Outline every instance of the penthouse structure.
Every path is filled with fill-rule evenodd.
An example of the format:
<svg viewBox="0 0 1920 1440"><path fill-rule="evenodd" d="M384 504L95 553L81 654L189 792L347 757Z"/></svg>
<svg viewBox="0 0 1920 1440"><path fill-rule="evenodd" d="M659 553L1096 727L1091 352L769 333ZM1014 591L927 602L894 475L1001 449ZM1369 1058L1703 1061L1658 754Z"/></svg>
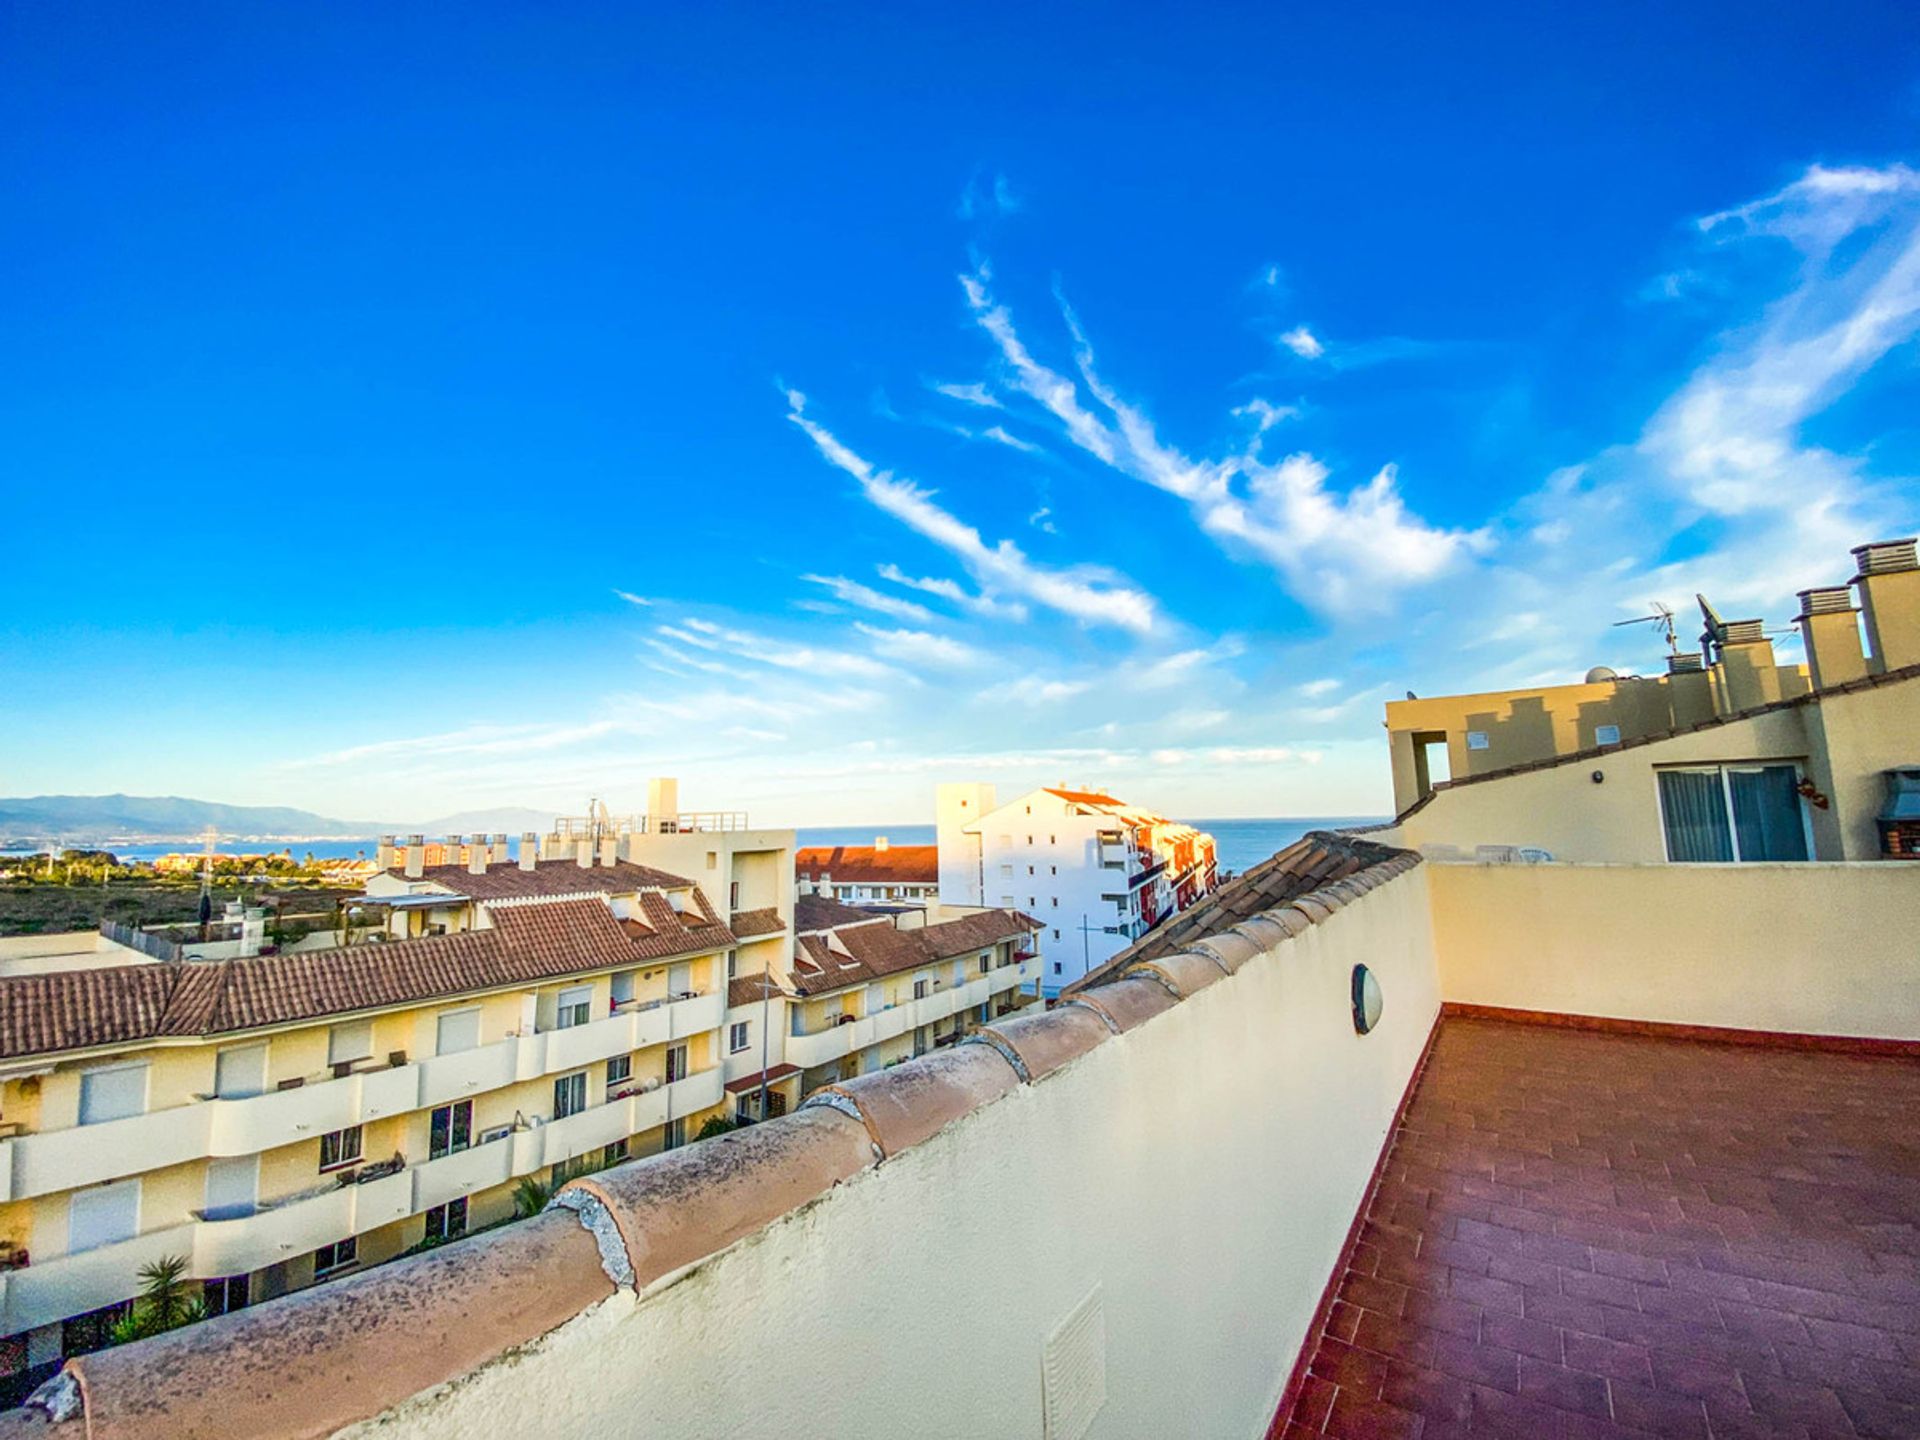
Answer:
<svg viewBox="0 0 1920 1440"><path fill-rule="evenodd" d="M1037 789L1001 805L990 783L941 784L937 796L940 897L944 905L1020 908L1046 926L1047 960L1041 990L1049 998L1163 920L1189 907L1218 884L1213 837L1097 791L1062 787Z"/></svg>
<svg viewBox="0 0 1920 1440"><path fill-rule="evenodd" d="M370 1433L405 1440L517 1431L582 1440L644 1425L665 1434L1394 1437L1909 1437L1920 1433L1920 1288L1912 1117L1920 1096L1920 876L1907 849L1900 776L1920 767L1920 676L1882 613L1879 672L1817 684L1800 720L1842 840L1872 823L1877 850L1800 860L1546 859L1514 864L1505 841L1540 810L1536 779L1569 770L1615 784L1620 757L1724 734L1750 715L1609 752L1483 772L1374 834L1315 833L1246 871L1067 986L1056 1006L996 1020L929 1054L819 1087L791 1114L570 1181L541 1216L160 1337L78 1359L0 1423L0 1440L109 1440L132 1435ZM1413 822L1451 813L1445 840L1416 846ZM1640 806L1626 834L1664 836L1659 809ZM933 1245L965 1254L927 1280ZM1876 791L1892 816L1846 806Z"/></svg>

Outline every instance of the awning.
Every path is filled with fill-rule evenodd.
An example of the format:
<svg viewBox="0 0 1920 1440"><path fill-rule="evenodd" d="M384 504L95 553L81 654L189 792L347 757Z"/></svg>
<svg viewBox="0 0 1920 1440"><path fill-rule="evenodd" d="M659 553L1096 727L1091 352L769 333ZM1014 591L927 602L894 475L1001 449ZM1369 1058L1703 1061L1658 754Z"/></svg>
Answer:
<svg viewBox="0 0 1920 1440"><path fill-rule="evenodd" d="M763 1081L769 1085L776 1084L800 1073L800 1067L784 1063L726 1083L724 1087L727 1093L740 1094L759 1088Z"/></svg>
<svg viewBox="0 0 1920 1440"><path fill-rule="evenodd" d="M469 897L451 892L422 892L388 896L357 895L346 903L353 905L383 906L398 910L446 907L470 903Z"/></svg>

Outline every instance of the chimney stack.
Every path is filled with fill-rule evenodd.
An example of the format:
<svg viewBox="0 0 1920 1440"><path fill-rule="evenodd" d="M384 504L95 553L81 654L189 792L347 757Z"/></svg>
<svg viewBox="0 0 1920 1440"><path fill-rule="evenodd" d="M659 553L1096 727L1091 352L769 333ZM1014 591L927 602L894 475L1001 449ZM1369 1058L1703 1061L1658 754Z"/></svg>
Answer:
<svg viewBox="0 0 1920 1440"><path fill-rule="evenodd" d="M648 824L653 833L675 833L677 829L678 805L677 778L664 777L651 779L648 785Z"/></svg>
<svg viewBox="0 0 1920 1440"><path fill-rule="evenodd" d="M539 836L534 832L523 832L520 841L519 868L524 871L536 870L539 852Z"/></svg>
<svg viewBox="0 0 1920 1440"><path fill-rule="evenodd" d="M1749 619L1726 622L1719 647L1721 679L1729 713L1735 713L1778 701L1781 697L1779 680L1771 641L1764 635L1763 620Z"/></svg>
<svg viewBox="0 0 1920 1440"><path fill-rule="evenodd" d="M396 852L395 837L390 834L379 836L377 851L377 865L381 871L391 870L396 865Z"/></svg>
<svg viewBox="0 0 1920 1440"><path fill-rule="evenodd" d="M1870 543L1853 549L1859 572L1852 582L1859 592L1867 640L1871 650L1868 660L1869 671L1876 674L1920 663L1920 559L1915 538Z"/></svg>
<svg viewBox="0 0 1920 1440"><path fill-rule="evenodd" d="M577 865L581 868L591 868L594 862L594 846L591 840L583 838L576 841L575 848L576 852L575 857Z"/></svg>
<svg viewBox="0 0 1920 1440"><path fill-rule="evenodd" d="M468 873L478 875L486 873L491 856L490 837L484 834L472 836L468 849Z"/></svg>
<svg viewBox="0 0 1920 1440"><path fill-rule="evenodd" d="M619 842L617 837L608 836L602 838L599 842L599 864L603 867L611 867L617 863Z"/></svg>
<svg viewBox="0 0 1920 1440"><path fill-rule="evenodd" d="M1802 634L1812 685L1818 691L1863 678L1868 673L1851 589L1844 585L1800 590L1801 613L1795 618Z"/></svg>
<svg viewBox="0 0 1920 1440"><path fill-rule="evenodd" d="M1702 655L1697 651L1669 655L1667 683L1674 727L1681 729L1713 719L1715 714L1711 677L1704 668Z"/></svg>
<svg viewBox="0 0 1920 1440"><path fill-rule="evenodd" d="M425 845L424 836L416 834L408 837L404 867L404 873L407 878L416 879L422 877L425 857Z"/></svg>
<svg viewBox="0 0 1920 1440"><path fill-rule="evenodd" d="M886 853L889 848L889 839L885 836L876 836L874 847L876 853Z"/></svg>

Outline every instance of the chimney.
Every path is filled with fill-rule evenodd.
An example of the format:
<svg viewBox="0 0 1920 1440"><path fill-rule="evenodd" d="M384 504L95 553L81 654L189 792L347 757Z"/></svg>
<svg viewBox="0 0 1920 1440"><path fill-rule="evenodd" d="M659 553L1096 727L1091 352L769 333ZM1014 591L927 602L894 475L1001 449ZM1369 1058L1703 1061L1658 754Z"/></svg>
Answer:
<svg viewBox="0 0 1920 1440"><path fill-rule="evenodd" d="M602 838L599 842L599 858L598 863L603 867L610 867L616 864L618 860L619 841L617 837L608 836Z"/></svg>
<svg viewBox="0 0 1920 1440"><path fill-rule="evenodd" d="M391 870L396 864L396 854L395 837L390 834L379 836L377 851L377 865L381 871Z"/></svg>
<svg viewBox="0 0 1920 1440"><path fill-rule="evenodd" d="M1915 538L1874 543L1852 549L1859 569L1852 584L1858 589L1870 653L1867 664L1871 673L1883 673L1920 662L1920 559Z"/></svg>
<svg viewBox="0 0 1920 1440"><path fill-rule="evenodd" d="M887 836L877 836L875 840L874 847L876 853L884 853L888 851L889 847L889 841Z"/></svg>
<svg viewBox="0 0 1920 1440"><path fill-rule="evenodd" d="M575 848L575 857L577 865L581 868L591 868L594 862L594 846L591 840L582 838L576 841Z"/></svg>
<svg viewBox="0 0 1920 1440"><path fill-rule="evenodd" d="M1778 701L1782 697L1771 641L1765 636L1761 619L1726 621L1719 647L1721 679L1729 713L1735 713Z"/></svg>
<svg viewBox="0 0 1920 1440"><path fill-rule="evenodd" d="M539 852L539 836L534 832L523 832L520 841L519 868L524 871L532 871L536 869Z"/></svg>
<svg viewBox="0 0 1920 1440"><path fill-rule="evenodd" d="M1667 683L1674 727L1679 730L1713 719L1715 712L1713 699L1712 678L1704 668L1702 656L1698 651L1669 655Z"/></svg>
<svg viewBox="0 0 1920 1440"><path fill-rule="evenodd" d="M489 865L504 865L510 862L510 853L507 834L497 833L491 836L489 859Z"/></svg>
<svg viewBox="0 0 1920 1440"><path fill-rule="evenodd" d="M648 809L649 825L654 833L674 833L677 829L678 804L677 779L664 777L650 780L648 786Z"/></svg>
<svg viewBox="0 0 1920 1440"><path fill-rule="evenodd" d="M486 873L491 856L489 837L483 834L472 837L468 850L468 873L478 875Z"/></svg>
<svg viewBox="0 0 1920 1440"><path fill-rule="evenodd" d="M1856 609L1850 588L1843 585L1799 591L1801 611L1796 620L1802 634L1813 688L1826 689L1865 677L1867 670Z"/></svg>
<svg viewBox="0 0 1920 1440"><path fill-rule="evenodd" d="M425 854L425 845L424 836L416 834L408 837L404 867L404 872L407 878L420 878L423 874Z"/></svg>

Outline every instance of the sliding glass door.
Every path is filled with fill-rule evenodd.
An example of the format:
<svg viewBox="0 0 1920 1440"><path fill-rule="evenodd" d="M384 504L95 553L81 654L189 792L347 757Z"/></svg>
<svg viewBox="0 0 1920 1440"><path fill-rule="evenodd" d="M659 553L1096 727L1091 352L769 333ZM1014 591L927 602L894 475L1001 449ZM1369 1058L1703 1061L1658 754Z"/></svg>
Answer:
<svg viewBox="0 0 1920 1440"><path fill-rule="evenodd" d="M1672 862L1805 861L1810 858L1804 810L1797 788L1801 777L1793 764L1724 765L1658 771L1659 797L1668 858Z"/></svg>

